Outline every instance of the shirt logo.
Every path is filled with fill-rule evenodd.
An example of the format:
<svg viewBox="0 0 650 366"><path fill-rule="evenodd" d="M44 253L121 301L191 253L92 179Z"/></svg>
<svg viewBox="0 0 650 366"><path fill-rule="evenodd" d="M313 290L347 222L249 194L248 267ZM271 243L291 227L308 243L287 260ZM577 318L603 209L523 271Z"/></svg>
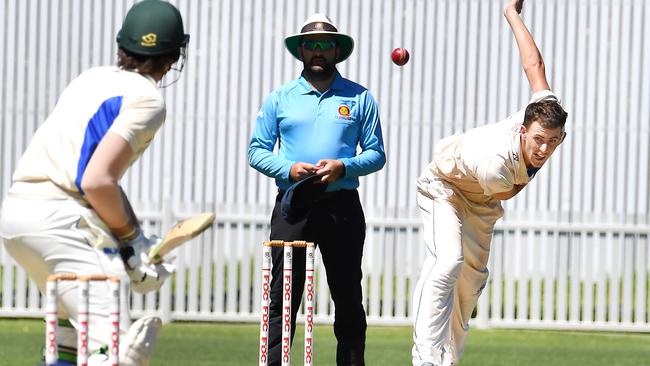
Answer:
<svg viewBox="0 0 650 366"><path fill-rule="evenodd" d="M150 33L145 35L144 34L141 38L142 40L141 45L144 47L152 47L156 46L157 39L157 35L154 33Z"/></svg>
<svg viewBox="0 0 650 366"><path fill-rule="evenodd" d="M518 162L519 160L519 158L517 154L516 153L512 153L512 156L513 160Z"/></svg>
<svg viewBox="0 0 650 366"><path fill-rule="evenodd" d="M347 118L350 116L350 109L349 107L345 105L342 105L338 107L338 112L340 117Z"/></svg>

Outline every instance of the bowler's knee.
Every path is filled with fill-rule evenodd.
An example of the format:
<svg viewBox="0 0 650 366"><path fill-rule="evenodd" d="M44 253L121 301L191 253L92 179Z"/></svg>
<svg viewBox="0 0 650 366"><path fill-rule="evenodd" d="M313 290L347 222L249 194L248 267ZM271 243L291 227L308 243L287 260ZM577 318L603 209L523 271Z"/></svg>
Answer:
<svg viewBox="0 0 650 366"><path fill-rule="evenodd" d="M489 272L487 268L480 270L465 267L467 268L461 272L462 280L463 285L460 294L461 296L476 297L480 296L480 295L487 284Z"/></svg>
<svg viewBox="0 0 650 366"><path fill-rule="evenodd" d="M453 286L456 282L460 274L463 262L463 257L461 256L454 260L438 261L437 262L434 268L434 282L437 282L443 285L448 285Z"/></svg>

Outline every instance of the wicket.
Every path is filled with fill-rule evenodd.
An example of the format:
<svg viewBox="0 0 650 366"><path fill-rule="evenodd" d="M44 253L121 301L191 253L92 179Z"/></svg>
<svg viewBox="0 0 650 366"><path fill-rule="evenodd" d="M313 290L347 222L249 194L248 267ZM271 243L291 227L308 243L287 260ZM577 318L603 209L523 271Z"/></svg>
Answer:
<svg viewBox="0 0 650 366"><path fill-rule="evenodd" d="M88 349L89 297L89 281L108 281L112 298L111 307L109 313L109 319L112 325L111 336L111 342L108 354L110 366L118 366L119 360L119 304L120 282L119 278L102 274L80 275L69 273L51 275L47 278L45 304L46 315L45 360L45 365L56 365L58 360L58 350L56 337L58 317L57 312L58 281L78 281L79 291L78 316L79 329L77 329L78 337L77 366L87 366L88 360Z"/></svg>
<svg viewBox="0 0 650 366"><path fill-rule="evenodd" d="M306 247L305 285L306 293L303 305L305 312L304 366L313 366L313 335L314 303L314 261L315 245L311 242L300 241L286 242L278 240L263 243L262 268L262 283L260 334L260 347L259 366L268 366L268 344L271 274L272 257L271 252L271 247L283 247L284 252L283 261L282 334L282 366L290 366L291 328L292 275L293 247Z"/></svg>

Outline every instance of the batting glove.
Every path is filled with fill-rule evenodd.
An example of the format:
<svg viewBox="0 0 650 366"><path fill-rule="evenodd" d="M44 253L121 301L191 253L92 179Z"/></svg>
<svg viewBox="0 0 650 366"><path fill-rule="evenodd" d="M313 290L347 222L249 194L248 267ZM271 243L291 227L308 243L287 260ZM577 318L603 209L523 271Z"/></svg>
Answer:
<svg viewBox="0 0 650 366"><path fill-rule="evenodd" d="M129 277L133 291L140 293L146 293L159 290L163 283L175 270L174 265L168 262L164 262L157 264L152 264L148 263L148 254L151 247L159 242L161 239L155 236L147 238L142 231L139 231L138 236L134 239L124 242L120 250L120 254L125 266L126 272Z"/></svg>

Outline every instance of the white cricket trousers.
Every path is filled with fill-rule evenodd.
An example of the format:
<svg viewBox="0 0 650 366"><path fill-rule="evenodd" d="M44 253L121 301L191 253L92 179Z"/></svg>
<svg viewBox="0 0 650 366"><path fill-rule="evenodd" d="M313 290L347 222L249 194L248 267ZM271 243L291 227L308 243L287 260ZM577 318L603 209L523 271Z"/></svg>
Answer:
<svg viewBox="0 0 650 366"><path fill-rule="evenodd" d="M105 233L95 225L89 223L95 216L92 211L73 200L28 199L9 196L4 200L0 222L0 233L4 240L5 248L14 259L28 274L43 294L48 275L67 272L79 274L104 274L121 277L123 285L128 280L118 254L106 254L89 244ZM97 351L102 345L110 344L111 325L109 320L110 294L108 282L91 282L89 295L89 352ZM59 282L59 319L68 319L77 328L78 285L73 281ZM125 289L122 285L120 311L120 327L123 335L129 327L131 322ZM58 341L60 345L76 349L76 333L68 328L59 327Z"/></svg>
<svg viewBox="0 0 650 366"><path fill-rule="evenodd" d="M412 360L414 366L419 366L426 361L438 366L457 364L463 351L469 326L469 320L488 277L487 263L494 224L502 215L503 211L499 200L488 200L484 203L476 203L468 200L448 183L437 179L431 180L420 180L418 185L417 200L423 223L423 236L426 247L426 255L419 279L415 287L412 301L414 318Z"/></svg>

